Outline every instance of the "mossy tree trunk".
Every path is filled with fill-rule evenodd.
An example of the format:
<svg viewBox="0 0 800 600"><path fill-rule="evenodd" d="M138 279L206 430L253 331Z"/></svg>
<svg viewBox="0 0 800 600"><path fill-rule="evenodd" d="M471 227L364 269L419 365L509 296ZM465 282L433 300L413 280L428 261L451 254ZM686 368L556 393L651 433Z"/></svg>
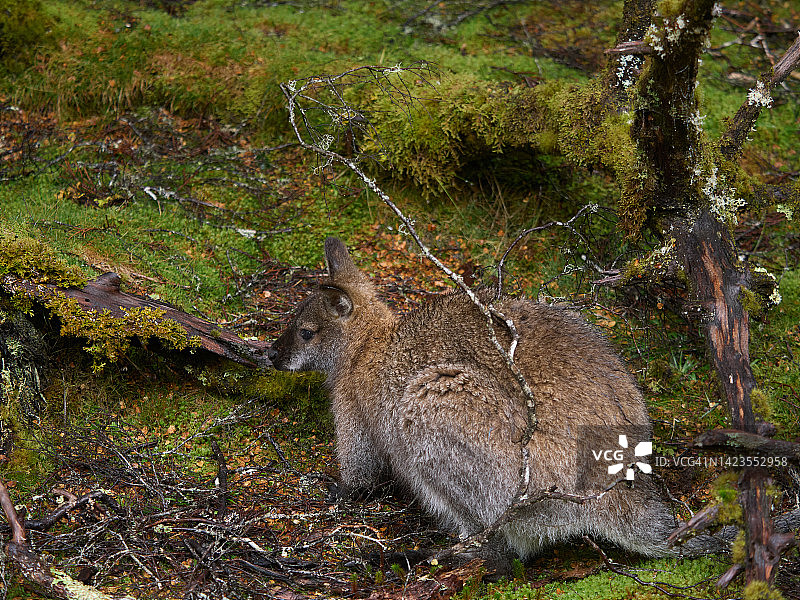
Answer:
<svg viewBox="0 0 800 600"><path fill-rule="evenodd" d="M638 209L647 215L646 223L666 242L673 245L676 257L687 277L691 293L699 306L709 352L730 412L732 426L741 431L757 433L757 424L751 404L751 393L756 384L750 365L749 346L749 315L741 300L751 285L752 276L747 267L739 261L730 227L742 201L736 198L732 187L736 169L729 160L739 155L731 136L725 136L722 142L724 152L703 137L695 92L699 59L713 21L714 0L687 0L681 3L661 2L645 37L652 51L637 84L631 135L647 175L647 183L642 187L640 177L628 183L643 192ZM768 474L761 469L744 469L739 480L740 500L745 511L745 528L747 535L746 581L772 581L786 540L774 535L769 513ZM747 131L755 120L752 108L746 111L750 118ZM649 6L648 0L641 0L641 7ZM738 136L739 145L746 136ZM765 98L759 105L769 105Z"/></svg>

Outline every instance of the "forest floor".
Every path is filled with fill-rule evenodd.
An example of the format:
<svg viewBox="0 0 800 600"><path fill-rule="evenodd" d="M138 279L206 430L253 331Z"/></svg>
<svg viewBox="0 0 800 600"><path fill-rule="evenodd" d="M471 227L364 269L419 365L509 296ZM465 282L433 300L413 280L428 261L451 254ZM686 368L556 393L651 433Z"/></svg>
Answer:
<svg viewBox="0 0 800 600"><path fill-rule="evenodd" d="M184 15L168 15L147 3L53 3L45 3L51 13L61 11L60 42L22 74L5 74L0 92L0 224L4 248L19 240L36 240L91 279L109 270L122 275L123 290L165 301L244 336L271 342L322 273L322 241L328 234L341 237L395 311L414 310L430 295L450 290L448 279L422 257L387 208L344 170L320 177L315 158L300 150L288 134L277 81L314 74L334 54L337 69L380 51L366 44L376 34L359 22L360 43L346 32L357 18L347 4L307 8L332 29L322 36L291 6L231 8L236 17L207 39L198 34L229 13L223 3L186 3ZM71 501L80 505L51 527L30 530L35 550L82 582L140 598L479 598L730 598L741 594L741 585L718 591L713 582L730 567L730 557L646 560L606 548L612 564L581 540L515 566L513 575L499 582L487 582L482 564L411 566L402 555L444 548L454 541L400 492L388 488L363 501L337 502L330 493L337 474L331 417L319 375L258 372L197 353L169 352L152 340L134 340L119 361L107 363L85 351L86 340L60 335L60 323L38 304L29 311L47 350L43 404L36 416L14 414L28 433L3 446L2 473L16 503L28 519L41 519ZM575 222L573 230L552 226L518 243L508 262L510 292L568 302L605 332L626 359L643 387L655 426L655 445L664 456L691 456L685 445L696 434L726 423L696 325L675 310L687 292L679 286L632 285L620 290L593 285L596 264L620 266L637 251L616 231L612 187L605 175L545 157L529 158L537 177L520 187L484 178L431 201L409 181L382 179L382 184L413 215L426 242L472 285L493 281L494 266L522 228L570 218L592 201L602 209ZM613 27L575 27L567 6L546 3L541 9L506 7L447 37L413 23L430 52L455 73L471 70L524 85L527 77L584 77L602 65L602 49L613 41ZM765 392L763 407L786 440L800 434L800 237L785 213L769 209L741 216L735 234L743 254L779 277L783 303L753 322L754 368ZM791 133L798 131L797 82L791 82L743 160L767 182L799 177L800 163ZM725 46L706 76L710 130L747 94L736 82L757 72L769 55L761 47L755 64L746 43ZM726 493L725 469L686 464L660 472L683 518ZM719 44L740 38L751 14L768 24L763 37L777 45L788 17L774 17L759 3L743 3L728 15ZM150 52L149 38L161 35L175 45L160 55L162 81L147 90L123 58ZM800 598L800 564L796 553L784 559L778 583L786 598ZM781 488L775 504L787 510L797 503L798 474L789 468L772 473ZM212 80L232 81L246 70L271 91L268 98L230 85L232 96ZM569 5L585 19L618 14L620 2ZM7 598L37 598L2 571ZM232 118L256 109L266 125L259 128ZM384 28L397 27L398 15L374 8ZM10 271L11 259L0 249L0 276ZM244 56L253 34L266 46ZM190 51L202 39L207 62ZM405 58L421 49L404 47L393 50ZM310 46L325 49L303 63ZM268 57L283 63L260 71ZM237 38L228 47L215 36Z"/></svg>

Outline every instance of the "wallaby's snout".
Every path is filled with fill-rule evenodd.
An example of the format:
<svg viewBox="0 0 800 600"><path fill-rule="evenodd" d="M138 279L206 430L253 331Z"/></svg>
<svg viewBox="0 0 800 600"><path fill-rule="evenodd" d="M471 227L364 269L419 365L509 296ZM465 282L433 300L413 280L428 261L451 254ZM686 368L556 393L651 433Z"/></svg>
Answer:
<svg viewBox="0 0 800 600"><path fill-rule="evenodd" d="M267 352L267 356L270 361L275 368L279 370L284 370L282 362L280 360L280 353L275 342L270 347Z"/></svg>

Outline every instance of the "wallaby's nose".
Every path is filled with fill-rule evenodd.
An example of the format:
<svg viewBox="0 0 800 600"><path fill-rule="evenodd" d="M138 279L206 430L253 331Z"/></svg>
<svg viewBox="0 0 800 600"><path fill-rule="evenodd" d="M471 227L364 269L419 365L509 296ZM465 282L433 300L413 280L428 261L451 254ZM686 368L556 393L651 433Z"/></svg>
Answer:
<svg viewBox="0 0 800 600"><path fill-rule="evenodd" d="M270 347L267 352L267 356L270 361L274 363L274 362L277 358L278 354L278 351L271 346Z"/></svg>

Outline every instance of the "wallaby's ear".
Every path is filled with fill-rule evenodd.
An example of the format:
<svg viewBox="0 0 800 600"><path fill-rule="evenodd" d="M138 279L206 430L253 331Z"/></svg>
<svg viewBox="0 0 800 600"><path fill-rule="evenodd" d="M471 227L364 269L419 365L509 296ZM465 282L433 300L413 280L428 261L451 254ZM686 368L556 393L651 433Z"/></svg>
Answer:
<svg viewBox="0 0 800 600"><path fill-rule="evenodd" d="M326 264L330 276L332 280L342 279L346 280L352 278L352 275L359 272L352 260L344 243L336 237L328 237L324 244Z"/></svg>
<svg viewBox="0 0 800 600"><path fill-rule="evenodd" d="M337 318L341 318L349 316L353 310L353 303L350 297L346 292L339 288L334 286L322 285L320 289L326 309Z"/></svg>

